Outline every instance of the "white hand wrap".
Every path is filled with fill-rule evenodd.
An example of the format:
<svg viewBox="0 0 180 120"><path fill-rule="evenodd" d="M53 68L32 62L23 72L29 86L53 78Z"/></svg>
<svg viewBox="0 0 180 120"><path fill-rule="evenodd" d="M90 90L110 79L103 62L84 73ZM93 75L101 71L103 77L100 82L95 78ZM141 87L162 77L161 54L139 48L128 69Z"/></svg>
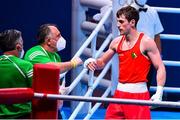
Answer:
<svg viewBox="0 0 180 120"><path fill-rule="evenodd" d="M65 87L65 81L64 79L59 89L59 93L63 95L67 95L69 91L69 87Z"/></svg>
<svg viewBox="0 0 180 120"><path fill-rule="evenodd" d="M162 101L163 91L163 87L161 86L157 86L157 88L156 92L151 98L152 101Z"/></svg>
<svg viewBox="0 0 180 120"><path fill-rule="evenodd" d="M67 95L69 92L69 87L60 86L59 93L62 95Z"/></svg>
<svg viewBox="0 0 180 120"><path fill-rule="evenodd" d="M84 63L84 68L87 68L87 66L90 62L94 62L97 61L93 58L88 58Z"/></svg>

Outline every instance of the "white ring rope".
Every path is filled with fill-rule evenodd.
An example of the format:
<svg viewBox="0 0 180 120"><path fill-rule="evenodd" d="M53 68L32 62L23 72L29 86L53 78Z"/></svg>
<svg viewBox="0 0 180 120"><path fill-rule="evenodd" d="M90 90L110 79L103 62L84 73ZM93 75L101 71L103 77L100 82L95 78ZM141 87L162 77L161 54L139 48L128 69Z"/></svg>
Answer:
<svg viewBox="0 0 180 120"><path fill-rule="evenodd" d="M180 61L173 61L163 60L163 63L167 66L171 66L180 67Z"/></svg>
<svg viewBox="0 0 180 120"><path fill-rule="evenodd" d="M180 40L180 35L170 34L160 34L161 39L167 39L170 40L168 39L175 40Z"/></svg>
<svg viewBox="0 0 180 120"><path fill-rule="evenodd" d="M164 7L152 7L155 9L159 12L166 13L173 13L176 14L174 13L179 14L180 12L180 8L176 8Z"/></svg>
<svg viewBox="0 0 180 120"><path fill-rule="evenodd" d="M96 97L92 97L76 96L63 95L51 94L35 93L34 92L34 97L37 98L42 98L47 97L48 99L57 100L57 99L64 100L82 101L89 102L108 102L120 104L131 104L140 105L153 106L170 107L176 108L180 108L180 102L176 102L164 101L158 101L142 100L128 99L106 98Z"/></svg>
<svg viewBox="0 0 180 120"><path fill-rule="evenodd" d="M164 87L163 90L164 93L169 93L180 94L180 88L178 87ZM150 91L155 92L157 88L156 86L151 86L150 89Z"/></svg>

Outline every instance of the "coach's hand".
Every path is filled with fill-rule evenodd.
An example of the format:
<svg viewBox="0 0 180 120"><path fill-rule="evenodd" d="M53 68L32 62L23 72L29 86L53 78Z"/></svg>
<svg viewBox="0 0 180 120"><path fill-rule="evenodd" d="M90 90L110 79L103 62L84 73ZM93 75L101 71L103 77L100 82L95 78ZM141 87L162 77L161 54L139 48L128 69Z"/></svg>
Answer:
<svg viewBox="0 0 180 120"><path fill-rule="evenodd" d="M81 58L77 57L76 57L72 59L71 62L71 63L73 67L74 68L78 66L83 64L83 62Z"/></svg>

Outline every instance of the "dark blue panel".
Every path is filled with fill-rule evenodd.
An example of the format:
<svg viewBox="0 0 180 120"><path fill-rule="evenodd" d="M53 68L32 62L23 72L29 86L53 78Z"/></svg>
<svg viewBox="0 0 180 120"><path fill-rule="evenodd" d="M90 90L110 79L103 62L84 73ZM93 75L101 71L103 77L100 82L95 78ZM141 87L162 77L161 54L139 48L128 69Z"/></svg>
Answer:
<svg viewBox="0 0 180 120"><path fill-rule="evenodd" d="M67 40L67 46L66 50L65 50L60 53L64 60L70 59L70 55L71 49L70 51L71 45L71 1L69 0L1 0L0 3L1 4L0 11L1 14L0 19L0 29L1 31L5 29L14 28L18 29L18 30L22 31L25 45L25 50L26 50L35 45L37 41L36 41L35 37L37 32L38 27L42 24L47 23L54 23L58 25L60 29L62 34Z"/></svg>

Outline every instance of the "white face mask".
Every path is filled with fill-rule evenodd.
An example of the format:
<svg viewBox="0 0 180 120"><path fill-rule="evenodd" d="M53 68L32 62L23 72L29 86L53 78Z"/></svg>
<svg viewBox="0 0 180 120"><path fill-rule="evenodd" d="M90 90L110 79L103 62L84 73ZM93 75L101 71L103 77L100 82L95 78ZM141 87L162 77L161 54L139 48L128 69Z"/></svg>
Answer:
<svg viewBox="0 0 180 120"><path fill-rule="evenodd" d="M135 0L135 1L138 5L143 6L146 4L147 0Z"/></svg>
<svg viewBox="0 0 180 120"><path fill-rule="evenodd" d="M24 54L24 49L21 49L23 50L19 53L19 57L22 58L23 58Z"/></svg>
<svg viewBox="0 0 180 120"><path fill-rule="evenodd" d="M66 40L61 36L58 40L56 46L58 51L59 51L63 50L66 46Z"/></svg>

